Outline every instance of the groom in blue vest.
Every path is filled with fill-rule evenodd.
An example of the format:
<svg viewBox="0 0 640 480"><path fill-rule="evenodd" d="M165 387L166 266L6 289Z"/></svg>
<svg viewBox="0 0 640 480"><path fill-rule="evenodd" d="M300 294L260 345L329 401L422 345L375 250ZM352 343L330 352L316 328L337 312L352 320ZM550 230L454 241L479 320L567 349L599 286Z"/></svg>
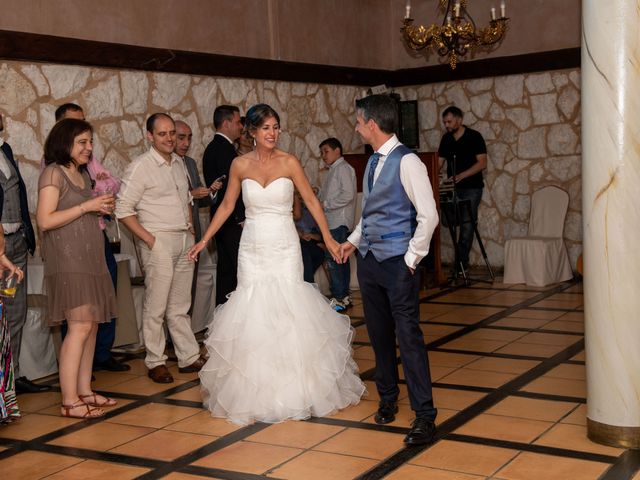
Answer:
<svg viewBox="0 0 640 480"><path fill-rule="evenodd" d="M366 144L370 144L375 151L368 161L363 180L363 207L360 221L346 242L342 244L342 260L347 261L349 255L357 249L358 279L363 301L366 324L376 360L375 379L380 401L375 420L377 424L386 424L395 420L399 390L398 384L399 378L396 354L396 336L407 384L411 406L416 417L404 442L410 445L430 443L434 438L436 411L433 401L430 369L422 331L419 324L419 300L420 278L416 269L420 261L427 255L432 234L438 223L438 216L426 168L419 158L408 148L400 143L395 133L398 127L398 108L395 100L386 95L372 95L356 101L356 130Z"/></svg>

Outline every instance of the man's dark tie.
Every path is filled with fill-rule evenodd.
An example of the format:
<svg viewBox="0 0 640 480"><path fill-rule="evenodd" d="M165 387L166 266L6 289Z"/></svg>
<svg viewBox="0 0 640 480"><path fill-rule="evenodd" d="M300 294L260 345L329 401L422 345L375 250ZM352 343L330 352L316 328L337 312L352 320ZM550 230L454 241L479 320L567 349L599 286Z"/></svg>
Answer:
<svg viewBox="0 0 640 480"><path fill-rule="evenodd" d="M369 159L368 185L369 192L372 190L374 179L375 170L379 161L379 160L382 155L380 153L375 152Z"/></svg>

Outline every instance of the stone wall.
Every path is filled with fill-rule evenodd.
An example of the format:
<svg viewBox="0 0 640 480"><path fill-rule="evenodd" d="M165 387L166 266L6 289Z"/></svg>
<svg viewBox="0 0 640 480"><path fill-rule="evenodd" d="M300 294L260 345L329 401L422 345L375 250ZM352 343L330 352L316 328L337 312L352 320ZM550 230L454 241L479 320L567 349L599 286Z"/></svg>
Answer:
<svg viewBox="0 0 640 480"><path fill-rule="evenodd" d="M129 162L148 148L144 130L145 122L150 113L164 111L192 126L194 137L190 155L200 164L204 149L214 135L212 120L214 108L221 104L238 105L243 115L251 105L261 102L268 103L279 112L283 128L279 147L300 157L312 184L318 184L320 163L318 147L320 142L331 135L341 139L347 152L362 148L362 144L355 132L355 99L363 94L362 88L343 86L233 79L135 71L122 71L98 68L13 62L2 62L0 66L0 111L5 118L3 137L12 147L19 161L29 192L30 210L34 213L37 201L37 183L44 141L54 122L54 108L66 102L75 102L83 107L87 120L94 126L94 155L116 175L121 175Z"/></svg>
<svg viewBox="0 0 640 480"><path fill-rule="evenodd" d="M340 138L347 152L362 152L361 142L354 130L355 121L354 100L364 94L360 87L234 79L20 62L1 62L0 67L0 111L5 117L3 137L12 147L19 160L29 193L30 208L34 213L37 201L37 184L43 142L54 121L54 108L65 102L80 103L94 128L94 153L115 175L121 175L129 161L148 148L144 133L144 124L150 112L165 111L191 125L195 138L190 154L200 163L205 146L213 137L212 116L215 106L224 103L238 105L243 113L250 106L259 102L268 103L280 113L283 130L279 147L298 155L312 183L317 185L321 179L318 143L330 135ZM492 265L502 266L504 239L526 234L531 194L538 188L552 183L567 189L571 197L564 235L573 263L581 250L579 70L545 73L492 78L403 88L398 91L404 99L418 99L422 151L436 150L442 133L440 113L447 105L456 104L465 112L465 123L481 132L487 141L489 160L486 176L487 185L481 208L480 230ZM443 231L444 260L452 258L450 243ZM475 246L470 260L474 265L483 263Z"/></svg>
<svg viewBox="0 0 640 480"><path fill-rule="evenodd" d="M490 262L495 266L503 266L503 248L506 239L526 235L532 193L545 185L558 185L571 195L565 226L564 236L573 267L582 249L580 107L580 72L576 69L444 83L404 88L398 91L404 100L418 100L422 151L436 151L442 134L441 112L448 106L454 104L465 112L464 123L482 133L487 144L488 164L485 174L486 185L479 213L479 228ZM453 256L448 232L442 232L443 258L451 260ZM475 244L470 260L472 264L484 265L478 248Z"/></svg>

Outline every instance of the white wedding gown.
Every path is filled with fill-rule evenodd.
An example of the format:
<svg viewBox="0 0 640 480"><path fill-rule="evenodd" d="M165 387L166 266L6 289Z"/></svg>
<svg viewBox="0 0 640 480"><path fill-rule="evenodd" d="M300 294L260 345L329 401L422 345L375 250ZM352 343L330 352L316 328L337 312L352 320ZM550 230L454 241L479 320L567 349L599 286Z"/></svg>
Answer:
<svg viewBox="0 0 640 480"><path fill-rule="evenodd" d="M275 423L290 419L306 419L312 416L326 416L337 410L358 403L365 390L352 357L351 344L353 333L348 317L335 312L315 286L303 281L303 268L299 239L292 218L293 183L289 178L279 177L264 188L251 178L242 181L242 192L246 210L246 220L241 238L238 262L238 286L226 302L217 308L205 342L210 356L199 374L203 393L203 404L217 417L224 417L237 424L245 425L255 421Z"/></svg>

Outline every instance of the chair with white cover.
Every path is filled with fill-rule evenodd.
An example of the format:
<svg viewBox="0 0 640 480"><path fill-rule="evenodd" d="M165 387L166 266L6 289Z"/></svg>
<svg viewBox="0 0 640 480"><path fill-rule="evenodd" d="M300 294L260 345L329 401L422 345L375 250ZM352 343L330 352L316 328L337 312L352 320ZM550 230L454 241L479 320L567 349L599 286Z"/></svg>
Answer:
<svg viewBox="0 0 640 480"><path fill-rule="evenodd" d="M524 283L531 286L544 286L572 279L573 275L563 237L564 223L569 201L569 196L567 192L556 186L547 186L536 191L532 197L528 233L526 237L509 239L505 242L504 259L504 284L511 284Z"/></svg>

